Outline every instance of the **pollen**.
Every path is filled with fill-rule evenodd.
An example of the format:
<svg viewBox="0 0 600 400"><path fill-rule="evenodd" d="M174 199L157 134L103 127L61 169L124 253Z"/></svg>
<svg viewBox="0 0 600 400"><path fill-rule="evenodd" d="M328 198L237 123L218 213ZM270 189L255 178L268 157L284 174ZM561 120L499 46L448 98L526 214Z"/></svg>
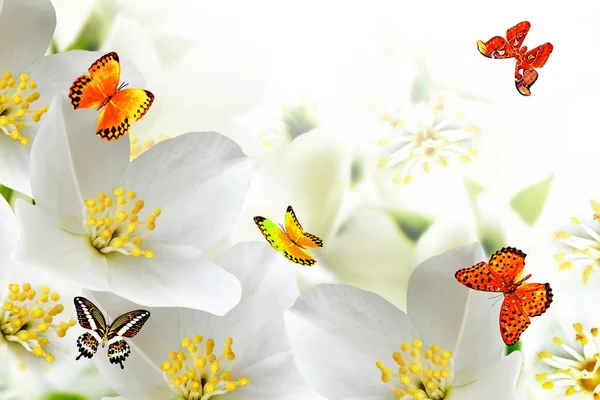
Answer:
<svg viewBox="0 0 600 400"><path fill-rule="evenodd" d="M413 123L406 123L411 119L405 110L399 109L393 114L387 114L381 119L385 127L383 136L376 140L381 154L377 165L379 169L389 169L395 173L391 183L409 185L413 180L415 171L421 170L425 173L430 173L435 165L447 166L449 160L453 159L465 163L470 162L478 153L477 149L468 146L478 131L474 129L472 125L467 124L464 112L452 114L444 111L444 98L440 97L437 101L430 101L426 104L421 104L414 114L418 116Z"/></svg>
<svg viewBox="0 0 600 400"><path fill-rule="evenodd" d="M140 145L140 140L138 136L130 134L130 161L132 161L151 148L157 143L170 139L171 137L166 134L162 133L158 135L158 139L156 141L154 138L150 137L145 140Z"/></svg>
<svg viewBox="0 0 600 400"><path fill-rule="evenodd" d="M564 231L559 231L554 234L554 237L567 251L555 254L554 258L558 265L559 271L563 271L570 270L574 268L578 270L582 273L583 283L587 284L589 278L600 266L600 234L590 225L600 221L600 204L592 200L591 205L593 212L593 222L587 223L576 217L571 218L573 229L581 233L575 234L571 234Z"/></svg>
<svg viewBox="0 0 600 400"><path fill-rule="evenodd" d="M0 314L0 337L10 344L19 345L36 357L44 360L49 363L53 362L54 358L52 354L46 350L50 343L64 337L69 329L77 322L73 319L56 323L54 319L64 312L64 306L58 302L60 298L59 294L51 291L48 286L42 286L36 292L30 283L16 284L8 284L8 291L5 297Z"/></svg>
<svg viewBox="0 0 600 400"><path fill-rule="evenodd" d="M99 193L96 198L89 198L84 201L84 216L83 225L90 238L92 245L102 253L118 252L122 254L137 257L154 258L155 254L153 250L144 246L144 241L147 235L156 228L156 222L161 213L160 209L156 208L143 217L139 215L145 208L145 201L137 199L137 192L118 187L113 192L111 196L104 193Z"/></svg>
<svg viewBox="0 0 600 400"><path fill-rule="evenodd" d="M167 360L160 365L164 378L172 390L183 399L190 400L206 400L212 397L236 390L240 387L248 384L249 380L244 376L233 379L231 371L235 360L235 354L232 349L233 343L232 338L227 338L219 356L215 354L215 341L211 338L205 339L197 334L193 339L186 337L181 340L181 350L169 353Z"/></svg>
<svg viewBox="0 0 600 400"><path fill-rule="evenodd" d="M33 80L26 74L21 74L17 77L10 72L4 72L0 77L0 110L0 131L13 141L19 143L24 146L28 146L29 142L26 132L28 127L40 121L42 116L48 111L48 105L35 108L36 104L40 97L40 93L34 90L37 88L37 82Z"/></svg>
<svg viewBox="0 0 600 400"><path fill-rule="evenodd" d="M415 340L411 343L402 343L399 352L395 352L391 355L396 366L390 367L386 366L382 360L376 361L375 366L381 371L381 380L393 390L396 398L406 400L423 400L427 399L436 400L444 399L451 382L453 365L451 352L447 350L442 350L440 346L436 345L426 348L421 340Z"/></svg>
<svg viewBox="0 0 600 400"><path fill-rule="evenodd" d="M600 396L600 355L598 351L600 344L597 340L598 328L594 327L588 330L582 323L576 323L572 325L573 329L571 340L565 340L556 336L553 341L556 351L561 355L555 355L546 349L538 352L537 359L543 368L551 371L536 374L535 378L544 390L561 391L568 396L578 393L588 393L594 400Z"/></svg>

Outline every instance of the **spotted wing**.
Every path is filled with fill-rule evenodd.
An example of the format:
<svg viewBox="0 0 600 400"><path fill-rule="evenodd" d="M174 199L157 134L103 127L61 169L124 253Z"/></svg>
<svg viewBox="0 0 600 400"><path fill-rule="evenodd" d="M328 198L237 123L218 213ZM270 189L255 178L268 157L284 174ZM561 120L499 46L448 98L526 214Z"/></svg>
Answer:
<svg viewBox="0 0 600 400"><path fill-rule="evenodd" d="M78 321L81 327L94 331L101 339L103 337L106 330L106 321L101 311L89 300L83 297L75 297L74 302L77 314Z"/></svg>
<svg viewBox="0 0 600 400"><path fill-rule="evenodd" d="M553 298L552 289L548 283L526 283L528 284L523 284L516 290L514 294L520 300L522 309L526 312L529 317L533 317L541 315L549 308Z"/></svg>
<svg viewBox="0 0 600 400"><path fill-rule="evenodd" d="M524 269L526 254L520 250L510 247L505 247L493 254L489 262L491 269L507 284L516 282L521 276Z"/></svg>
<svg viewBox="0 0 600 400"><path fill-rule="evenodd" d="M79 360L82 356L86 358L91 359L97 351L99 345L99 341L91 332L86 332L78 337L77 342L77 347L80 354L77 356L76 360Z"/></svg>
<svg viewBox="0 0 600 400"><path fill-rule="evenodd" d="M523 61L529 65L535 68L541 68L544 66L553 50L553 45L550 43L545 43L527 52L523 57Z"/></svg>
<svg viewBox="0 0 600 400"><path fill-rule="evenodd" d="M69 98L74 109L81 108L93 108L98 109L105 101L108 97L113 95L116 91L120 80L120 65L117 53L112 52L103 56L94 62L88 70L91 75L81 75L72 84L69 91Z"/></svg>
<svg viewBox="0 0 600 400"><path fill-rule="evenodd" d="M131 338L135 336L141 329L150 316L150 312L145 310L135 310L121 315L117 317L110 327L107 334L107 341L118 336L122 337Z"/></svg>
<svg viewBox="0 0 600 400"><path fill-rule="evenodd" d="M512 346L518 341L521 335L531 323L529 318L526 312L523 308L520 298L514 294L509 294L504 297L500 314L500 330L503 340L507 346Z"/></svg>
<svg viewBox="0 0 600 400"><path fill-rule="evenodd" d="M512 27L507 30L506 35L507 41L511 47L515 52L519 50L527 35L531 25L528 21L523 21Z"/></svg>
<svg viewBox="0 0 600 400"><path fill-rule="evenodd" d="M108 357L111 364L119 364L121 369L125 369L123 363L127 357L132 353L130 347L125 340L119 340L112 343L108 346Z"/></svg>
<svg viewBox="0 0 600 400"><path fill-rule="evenodd" d="M302 249L296 246L292 246L283 250L284 256L289 260L297 264L305 266L312 266L317 262L309 253Z"/></svg>
<svg viewBox="0 0 600 400"><path fill-rule="evenodd" d="M294 245L293 243L284 231L276 224L270 220L266 218L259 216L255 216L254 221L261 232L265 238L271 245L274 249L281 252L285 249Z"/></svg>
<svg viewBox="0 0 600 400"><path fill-rule="evenodd" d="M109 141L116 140L126 134L129 130L131 121L136 121L142 118L149 109L153 102L154 96L151 92L143 89L124 89L117 92L111 99L98 116L97 135Z"/></svg>
<svg viewBox="0 0 600 400"><path fill-rule="evenodd" d="M477 264L469 268L465 268L460 270L455 273L455 277L458 282L472 289L481 291L494 292L504 292L506 285L497 273L495 273L488 263L484 261Z"/></svg>
<svg viewBox="0 0 600 400"><path fill-rule="evenodd" d="M293 210L292 206L288 206L285 217L285 229L288 236L295 244L303 248L310 248L323 247L323 241L317 236L304 231L295 214Z"/></svg>
<svg viewBox="0 0 600 400"><path fill-rule="evenodd" d="M481 54L489 58L499 59L503 59L515 57L523 42L530 28L530 22L524 21L508 29L506 35L506 39L500 36L496 36L485 42L479 41L477 42L478 48Z"/></svg>

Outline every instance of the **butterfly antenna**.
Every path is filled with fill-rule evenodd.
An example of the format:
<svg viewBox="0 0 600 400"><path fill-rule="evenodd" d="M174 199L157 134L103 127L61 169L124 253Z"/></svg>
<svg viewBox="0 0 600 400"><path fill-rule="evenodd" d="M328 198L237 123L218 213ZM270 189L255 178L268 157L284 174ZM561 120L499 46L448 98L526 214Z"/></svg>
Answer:
<svg viewBox="0 0 600 400"><path fill-rule="evenodd" d="M493 304L492 307L494 307L502 297L503 296L499 297L498 298Z"/></svg>
<svg viewBox="0 0 600 400"><path fill-rule="evenodd" d="M118 91L122 89L127 86L128 86L128 83L122 82L124 83L121 83L119 87L118 87L116 91Z"/></svg>

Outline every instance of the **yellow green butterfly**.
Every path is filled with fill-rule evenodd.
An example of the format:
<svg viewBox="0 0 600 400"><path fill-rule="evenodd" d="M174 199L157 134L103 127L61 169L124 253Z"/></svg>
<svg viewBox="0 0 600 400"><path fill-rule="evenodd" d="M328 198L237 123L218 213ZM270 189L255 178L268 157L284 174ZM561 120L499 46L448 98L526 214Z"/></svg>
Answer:
<svg viewBox="0 0 600 400"><path fill-rule="evenodd" d="M275 250L282 252L287 259L300 265L311 266L317 262L305 249L310 248L323 247L323 242L319 237L304 231L295 214L291 206L288 206L285 216L285 226L275 224L270 220L260 216L255 216L254 221L263 235Z"/></svg>

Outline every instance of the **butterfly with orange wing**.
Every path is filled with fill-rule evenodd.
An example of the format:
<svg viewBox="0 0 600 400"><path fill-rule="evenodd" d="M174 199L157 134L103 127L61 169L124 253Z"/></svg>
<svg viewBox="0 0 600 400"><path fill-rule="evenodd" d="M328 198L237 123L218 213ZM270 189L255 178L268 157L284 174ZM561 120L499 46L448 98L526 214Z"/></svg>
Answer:
<svg viewBox="0 0 600 400"><path fill-rule="evenodd" d="M530 24L527 20L519 23L515 26L508 29L506 35L506 39L500 36L495 36L486 42L478 41L477 46L481 54L489 58L499 59L516 58L515 77L515 82L517 90L524 96L531 96L530 88L535 83L538 78L538 73L535 68L542 68L547 61L553 49L552 43L545 43L529 51L526 46L521 47L530 28Z"/></svg>
<svg viewBox="0 0 600 400"><path fill-rule="evenodd" d="M456 272L455 276L458 282L474 290L490 292L502 292L504 296L500 314L500 329L502 337L506 345L511 346L517 342L520 336L530 324L530 318L543 314L550 306L553 296L551 286L547 283L524 283L532 274L520 279L522 273L524 269L526 254L519 250L511 247L506 247L496 252L491 258L489 262L481 262L469 268L462 269Z"/></svg>
<svg viewBox="0 0 600 400"><path fill-rule="evenodd" d="M323 247L323 242L319 237L304 231L297 218L291 206L288 206L285 216L285 226L279 226L270 220L260 216L255 216L254 221L263 235L275 250L282 252L287 259L293 262L301 265L310 266L314 265L317 261L304 249L309 248Z"/></svg>
<svg viewBox="0 0 600 400"><path fill-rule="evenodd" d="M112 52L103 56L94 62L88 70L90 75L82 75L76 79L70 87L69 98L74 109L83 108L94 108L98 110L102 109L99 115L96 134L102 138L109 141L116 140L125 135L129 130L131 121L140 120L146 113L152 104L155 96L148 90L135 88L123 89L128 83L119 84L120 78L120 63L117 53Z"/></svg>
<svg viewBox="0 0 600 400"><path fill-rule="evenodd" d="M127 357L131 354L131 348L123 338L133 338L141 329L144 324L150 317L150 312L146 310L136 310L128 312L119 316L113 321L111 325L108 325L101 311L89 300L83 297L75 297L74 302L76 309L78 321L81 326L89 331L79 336L77 340L77 345L79 354L75 360L79 360L82 356L88 358L92 358L96 352L101 341L103 347L108 346L108 356L110 363L120 365L121 369L124 369L123 363Z"/></svg>

